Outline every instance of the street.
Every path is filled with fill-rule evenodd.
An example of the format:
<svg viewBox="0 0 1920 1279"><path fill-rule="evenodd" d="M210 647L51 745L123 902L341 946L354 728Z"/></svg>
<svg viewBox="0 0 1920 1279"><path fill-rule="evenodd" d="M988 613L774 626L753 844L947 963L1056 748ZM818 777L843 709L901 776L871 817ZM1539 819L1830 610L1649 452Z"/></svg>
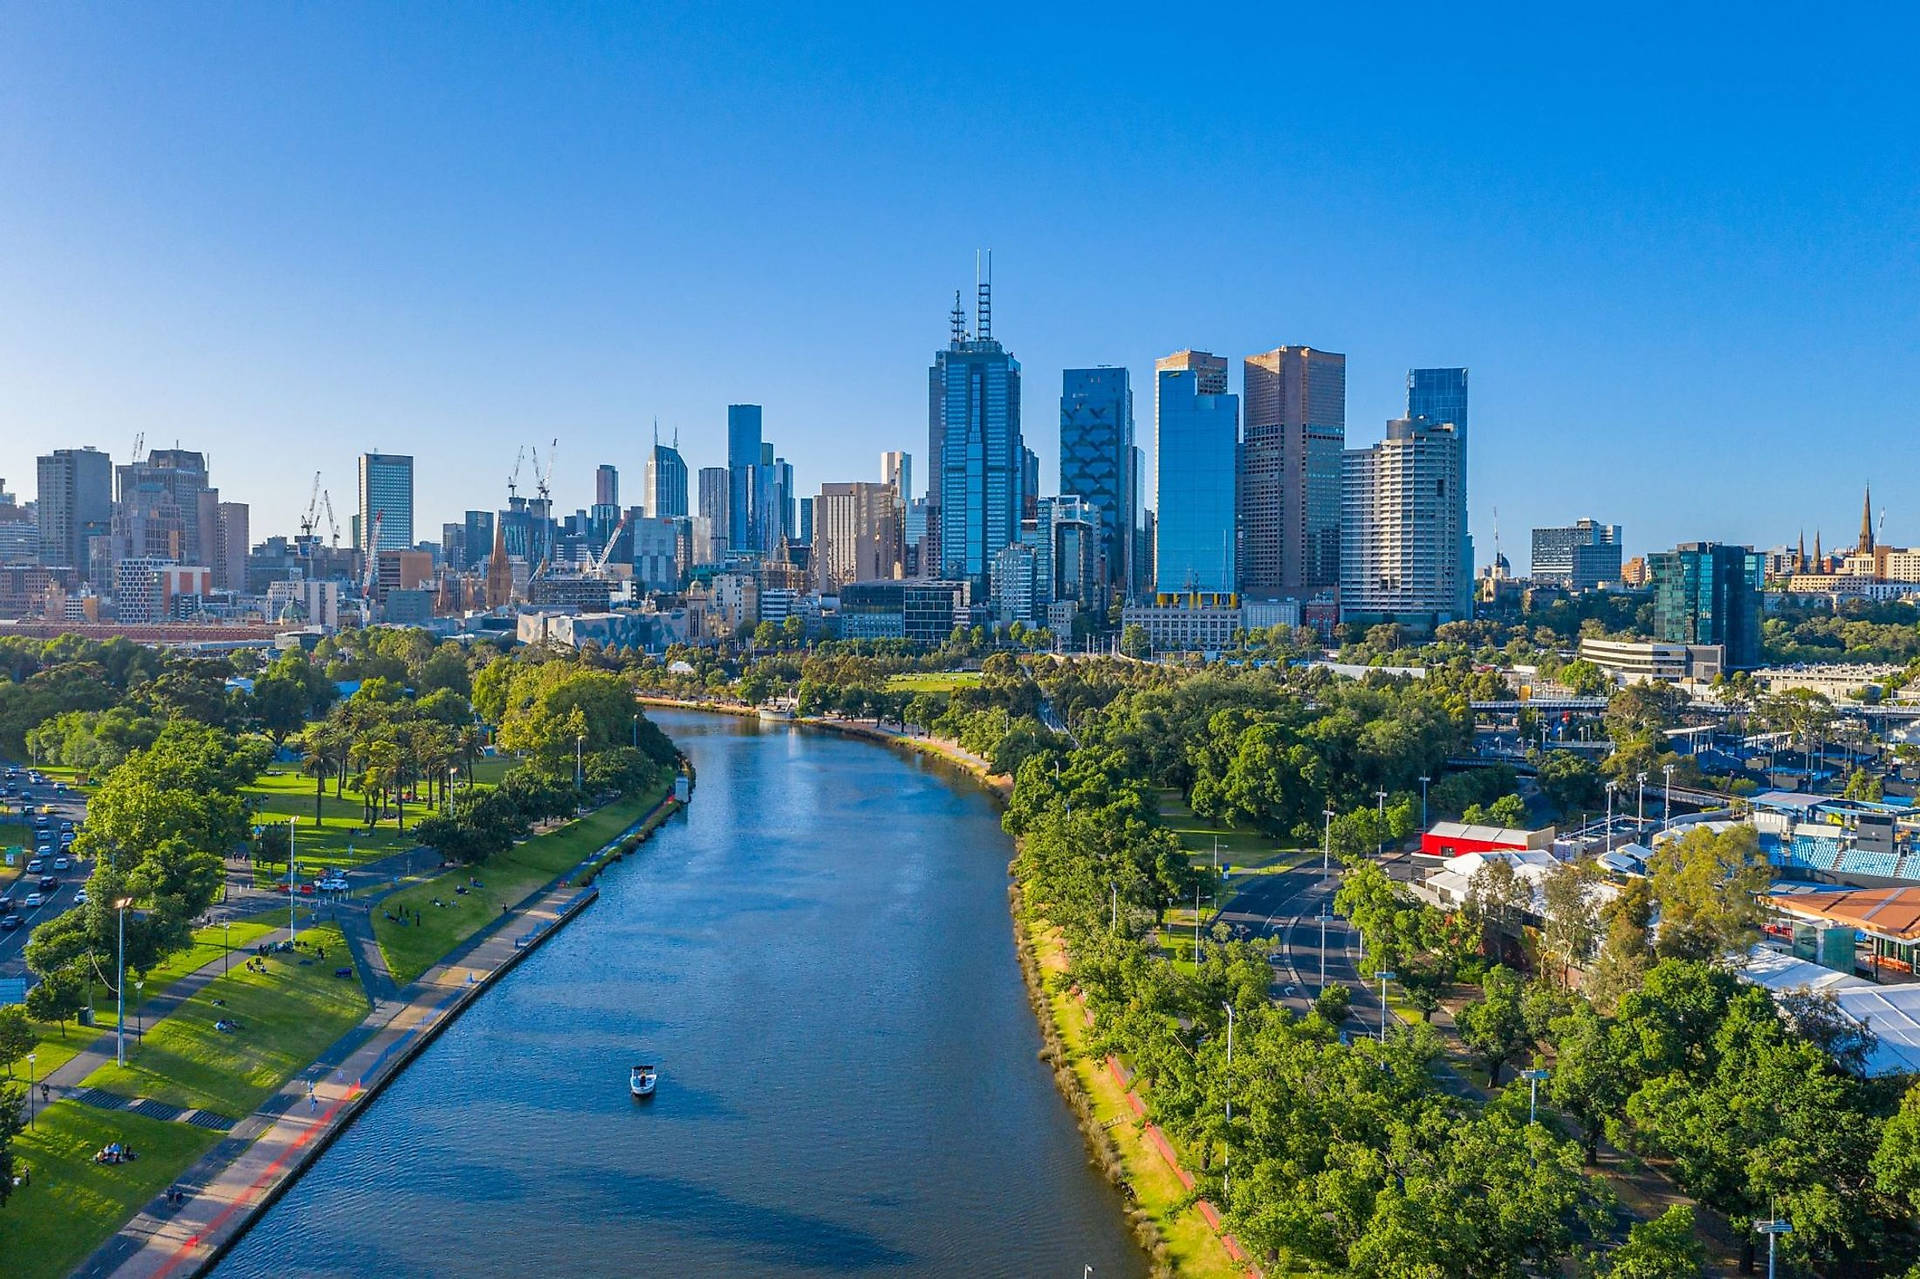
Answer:
<svg viewBox="0 0 1920 1279"><path fill-rule="evenodd" d="M54 781L29 782L30 769L23 765L0 763L0 775L17 769L20 775L3 784L18 788L14 794L5 796L7 819L25 824L24 848L11 867L0 868L0 895L14 898L13 912L22 920L20 926L0 933L0 978L25 976L24 947L33 928L73 907L75 894L84 886L92 870L92 862L75 859L66 870L55 870L50 856L43 871L28 876L25 869L38 844L33 831L34 818L42 807L51 807L52 830L57 834L61 820L73 821L78 828L84 821L86 806L84 795L74 789L56 790ZM37 890L42 875L57 877L60 882L42 905L28 909L22 904L28 894Z"/></svg>

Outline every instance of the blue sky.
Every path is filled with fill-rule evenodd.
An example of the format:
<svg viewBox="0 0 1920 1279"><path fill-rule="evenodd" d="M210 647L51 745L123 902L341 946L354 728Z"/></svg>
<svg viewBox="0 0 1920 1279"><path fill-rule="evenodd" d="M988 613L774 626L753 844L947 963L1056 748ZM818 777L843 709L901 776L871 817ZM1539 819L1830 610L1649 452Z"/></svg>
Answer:
<svg viewBox="0 0 1920 1279"><path fill-rule="evenodd" d="M631 494L656 415L696 468L721 461L725 404L756 401L805 493L827 480L877 477L881 449L925 453L926 366L979 246L995 250L995 330L1024 364L1027 438L1054 475L1060 368L1114 362L1134 370L1141 442L1151 448L1151 360L1188 344L1236 358L1287 341L1348 353L1348 443L1370 444L1401 407L1409 365L1473 368L1472 517L1483 560L1494 535L1522 569L1529 526L1587 515L1624 524L1631 550L1700 537L1778 544L1804 526L1851 540L1863 481L1873 480L1892 541L1920 543L1911 425L1920 391L1920 180L1906 18L1871 21L1862 9L1727 8L1691 16L1648 5L1571 18L1540 7L1101 8L379 5L328 5L11 6L0 11L0 478L30 497L35 453L90 442L124 461L135 436L207 450L224 494L254 503L254 532L291 531L317 468L345 518L360 449L416 453L420 537L468 506L499 506L518 446L559 437L556 495L566 509L588 503L595 463L619 464Z"/></svg>

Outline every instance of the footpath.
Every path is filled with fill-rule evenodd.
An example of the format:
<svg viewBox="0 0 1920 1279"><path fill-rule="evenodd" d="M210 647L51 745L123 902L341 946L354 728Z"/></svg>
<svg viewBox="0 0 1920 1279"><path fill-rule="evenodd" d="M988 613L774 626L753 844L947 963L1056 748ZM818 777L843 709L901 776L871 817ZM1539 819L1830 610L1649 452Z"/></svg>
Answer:
<svg viewBox="0 0 1920 1279"><path fill-rule="evenodd" d="M670 794L549 887L540 890L412 983L376 1001L368 1017L248 1117L176 1182L185 1199L169 1205L164 1196L150 1203L74 1272L75 1276L152 1279L199 1274L237 1240L258 1213L271 1204L389 1082L494 981L598 896L598 888L573 886L574 877L676 803ZM204 969L176 983L176 989L199 977L183 999L217 974Z"/></svg>

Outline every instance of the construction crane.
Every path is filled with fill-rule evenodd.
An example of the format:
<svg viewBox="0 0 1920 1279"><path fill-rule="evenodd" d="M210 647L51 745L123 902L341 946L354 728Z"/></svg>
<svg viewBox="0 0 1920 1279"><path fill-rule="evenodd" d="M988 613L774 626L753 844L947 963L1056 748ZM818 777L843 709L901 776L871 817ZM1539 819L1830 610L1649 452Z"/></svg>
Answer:
<svg viewBox="0 0 1920 1279"><path fill-rule="evenodd" d="M384 510L374 512L364 547L366 559L363 580L363 599L372 600L377 579L379 548L379 540L384 517Z"/></svg>
<svg viewBox="0 0 1920 1279"><path fill-rule="evenodd" d="M523 444L518 451L513 469L507 481L507 486L510 502L517 496L517 486L520 472L526 456L526 448Z"/></svg>
<svg viewBox="0 0 1920 1279"><path fill-rule="evenodd" d="M606 563L621 535L627 528L630 510L622 513L610 536L601 552L589 560L586 569L587 575L597 578L603 577Z"/></svg>
<svg viewBox="0 0 1920 1279"><path fill-rule="evenodd" d="M337 550L340 540L340 529L331 504L330 491L323 489L320 496L330 535L330 543Z"/></svg>
<svg viewBox="0 0 1920 1279"><path fill-rule="evenodd" d="M318 507L321 491L321 473L317 470L314 475L309 502L299 522L301 532L300 541L301 555L310 555L312 548L317 523Z"/></svg>
<svg viewBox="0 0 1920 1279"><path fill-rule="evenodd" d="M144 451L144 432L137 432L133 446L131 460L135 464L139 463Z"/></svg>
<svg viewBox="0 0 1920 1279"><path fill-rule="evenodd" d="M535 470L538 507L537 516L539 521L533 545L529 547L530 557L536 549L540 554L534 577L542 575L552 557L552 523L551 478L557 453L557 437L551 441L549 453L543 468L536 445L531 451Z"/></svg>

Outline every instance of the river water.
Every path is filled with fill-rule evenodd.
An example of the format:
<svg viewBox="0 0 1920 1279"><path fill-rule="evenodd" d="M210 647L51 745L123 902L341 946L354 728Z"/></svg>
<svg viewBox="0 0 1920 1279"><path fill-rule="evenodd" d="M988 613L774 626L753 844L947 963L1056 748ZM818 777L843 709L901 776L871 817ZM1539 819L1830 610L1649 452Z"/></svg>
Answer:
<svg viewBox="0 0 1920 1279"><path fill-rule="evenodd" d="M1119 1196L1087 1163L1083 1141L1045 1066L1015 957L1005 894L1010 847L987 795L943 765L834 735L692 712L660 712L655 718L694 760L700 779L691 807L600 879L601 898L500 982L409 1067L219 1265L222 1279L315 1276L788 1276L838 1274L961 1276L1140 1276L1146 1266L1126 1233ZM627 1096L627 1068L639 1059L660 1065L658 1096L641 1104Z"/></svg>

